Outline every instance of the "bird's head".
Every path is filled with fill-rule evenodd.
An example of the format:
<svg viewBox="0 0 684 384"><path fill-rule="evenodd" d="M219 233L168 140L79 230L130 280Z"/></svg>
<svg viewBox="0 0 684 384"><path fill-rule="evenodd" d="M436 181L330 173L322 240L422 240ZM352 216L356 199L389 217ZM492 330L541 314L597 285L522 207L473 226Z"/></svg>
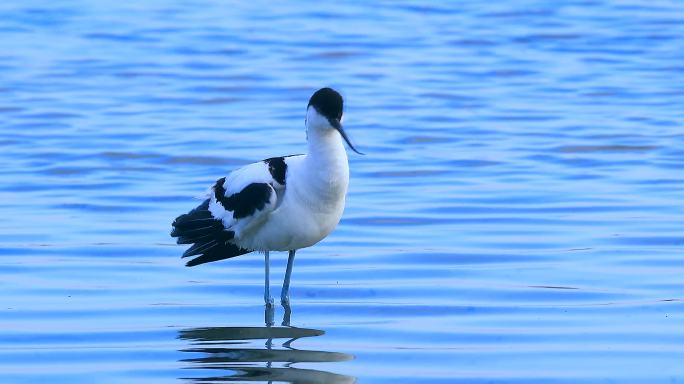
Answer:
<svg viewBox="0 0 684 384"><path fill-rule="evenodd" d="M352 150L357 153L362 154L354 148L350 141L341 124L343 116L343 97L336 91L328 87L320 89L313 94L310 99L308 105L306 118L307 130L311 129L323 131L332 129L337 130Z"/></svg>

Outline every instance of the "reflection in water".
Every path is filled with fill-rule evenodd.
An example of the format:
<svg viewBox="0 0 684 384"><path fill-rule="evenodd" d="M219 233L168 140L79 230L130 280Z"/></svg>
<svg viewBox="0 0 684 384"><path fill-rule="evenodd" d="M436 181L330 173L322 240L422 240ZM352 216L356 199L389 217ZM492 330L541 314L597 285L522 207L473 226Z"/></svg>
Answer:
<svg viewBox="0 0 684 384"><path fill-rule="evenodd" d="M197 357L183 359L182 362L190 363L190 369L216 370L227 371L222 375L211 375L203 377L187 377L186 379L196 383L249 382L280 382L305 384L310 383L354 383L356 378L318 370L295 368L291 366L296 363L335 362L352 360L352 355L335 352L299 350L291 346L298 338L322 336L325 332L321 330L293 327L289 327L290 308L286 307L282 327L272 327L273 307L266 309L265 316L267 327L227 327L193 328L180 331L179 338L190 341L191 347L180 351L197 355ZM274 339L284 340L284 342L276 342L274 348Z"/></svg>

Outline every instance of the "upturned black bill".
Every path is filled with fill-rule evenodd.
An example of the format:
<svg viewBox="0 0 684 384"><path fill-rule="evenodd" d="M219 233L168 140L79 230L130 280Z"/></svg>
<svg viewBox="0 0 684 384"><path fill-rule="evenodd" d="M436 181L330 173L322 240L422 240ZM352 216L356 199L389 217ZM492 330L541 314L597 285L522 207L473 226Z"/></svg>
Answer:
<svg viewBox="0 0 684 384"><path fill-rule="evenodd" d="M361 155L365 155L364 154L355 149L346 133L345 132L341 124L338 119L334 118L330 118L329 121L331 125L332 126L338 131L351 149L355 152Z"/></svg>

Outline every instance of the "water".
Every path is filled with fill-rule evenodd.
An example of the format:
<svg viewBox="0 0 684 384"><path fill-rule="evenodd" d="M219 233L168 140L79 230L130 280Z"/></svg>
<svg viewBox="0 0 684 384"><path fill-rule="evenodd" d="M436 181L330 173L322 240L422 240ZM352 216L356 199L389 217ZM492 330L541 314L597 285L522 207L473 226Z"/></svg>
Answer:
<svg viewBox="0 0 684 384"><path fill-rule="evenodd" d="M684 130L684 5L677 1L546 1L425 3L411 2L324 4L225 3L196 1L84 2L5 1L0 7L0 363L1 383L242 382L345 383L478 383L677 382L684 378L684 233ZM306 102L313 90L325 85L339 88L346 97L345 126L364 157L350 153L352 176L346 212L337 230L322 243L298 253L293 277L291 327L264 327L262 256L255 254L196 268L185 268L179 257L183 250L168 235L172 218L197 204L192 198L230 170L258 159L305 151L303 121ZM284 269L286 254L272 256L275 295ZM274 314L278 325L287 314L279 306Z"/></svg>

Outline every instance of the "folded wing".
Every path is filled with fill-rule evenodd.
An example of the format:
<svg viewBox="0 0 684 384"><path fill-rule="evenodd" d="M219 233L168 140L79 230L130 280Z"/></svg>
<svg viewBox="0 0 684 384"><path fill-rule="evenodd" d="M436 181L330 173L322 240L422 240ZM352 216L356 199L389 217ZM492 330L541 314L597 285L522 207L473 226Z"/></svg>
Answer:
<svg viewBox="0 0 684 384"><path fill-rule="evenodd" d="M219 179L211 188L206 199L198 207L175 219L171 236L177 237L177 244L193 244L181 257L199 256L189 261L186 265L192 266L233 257L253 251L239 247L235 242L245 233L256 230L267 220L268 214L276 208L284 190L284 185L274 178L269 167L268 161L248 165L233 172L227 177Z"/></svg>

